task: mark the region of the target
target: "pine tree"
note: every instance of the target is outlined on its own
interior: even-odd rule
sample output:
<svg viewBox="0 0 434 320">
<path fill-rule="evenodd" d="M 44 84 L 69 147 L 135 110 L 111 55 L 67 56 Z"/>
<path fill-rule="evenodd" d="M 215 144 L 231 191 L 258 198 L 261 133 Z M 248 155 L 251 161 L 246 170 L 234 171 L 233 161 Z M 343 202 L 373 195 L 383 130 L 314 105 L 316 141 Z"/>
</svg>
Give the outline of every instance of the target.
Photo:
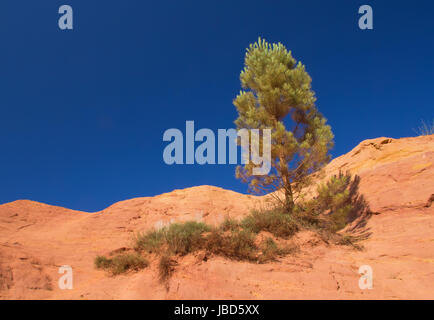
<svg viewBox="0 0 434 320">
<path fill-rule="evenodd" d="M 283 198 L 274 193 L 290 213 L 293 209 L 294 203 L 301 191 L 309 182 L 309 176 L 322 167 L 330 160 L 329 150 L 333 147 L 333 135 L 330 126 L 326 124 L 326 120 L 315 106 L 316 98 L 311 86 L 311 79 L 303 64 L 295 60 L 282 43 L 270 44 L 261 38 L 248 48 L 245 57 L 245 66 L 240 76 L 241 84 L 243 89 L 234 100 L 234 104 L 238 112 L 239 116 L 235 123 L 238 129 L 271 129 L 271 163 L 272 169 L 268 175 L 261 176 L 253 174 L 253 169 L 256 165 L 252 162 L 237 167 L 236 176 L 249 185 L 249 190 L 258 193 L 267 193 L 277 190 L 283 191 Z"/>
</svg>

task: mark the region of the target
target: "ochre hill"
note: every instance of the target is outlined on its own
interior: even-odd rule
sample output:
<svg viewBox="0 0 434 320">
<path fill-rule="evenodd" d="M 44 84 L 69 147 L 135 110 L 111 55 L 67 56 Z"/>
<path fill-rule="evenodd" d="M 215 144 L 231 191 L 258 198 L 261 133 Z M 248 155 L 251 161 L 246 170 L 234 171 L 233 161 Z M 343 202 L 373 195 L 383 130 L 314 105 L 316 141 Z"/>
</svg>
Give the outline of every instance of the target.
<svg viewBox="0 0 434 320">
<path fill-rule="evenodd" d="M 132 238 L 135 233 L 172 221 L 184 221 L 202 218 L 206 223 L 217 224 L 226 216 L 241 218 L 253 208 L 265 205 L 267 197 L 249 196 L 211 186 L 202 186 L 179 190 L 153 197 L 145 197 L 122 201 L 96 213 L 75 211 L 31 201 L 22 200 L 0 205 L 0 299 L 7 299 L 404 299 L 434 299 L 434 135 L 402 139 L 380 138 L 364 141 L 347 154 L 333 160 L 325 169 L 326 177 L 346 170 L 361 177 L 360 190 L 368 202 L 373 214 L 367 225 L 371 236 L 362 242 L 365 250 L 357 251 L 352 248 L 321 243 L 311 234 L 304 232 L 297 235 L 295 241 L 300 244 L 301 252 L 266 264 L 239 262 L 212 256 L 204 261 L 200 255 L 189 255 L 177 260 L 178 265 L 167 287 L 159 283 L 155 260 L 150 267 L 138 272 L 131 272 L 114 277 L 94 267 L 95 256 L 132 245 Z M 360 265 L 371 265 L 374 275 L 373 290 L 361 290 L 358 285 Z M 58 288 L 59 268 L 62 264 L 73 267 L 73 290 L 62 290 Z"/>
</svg>

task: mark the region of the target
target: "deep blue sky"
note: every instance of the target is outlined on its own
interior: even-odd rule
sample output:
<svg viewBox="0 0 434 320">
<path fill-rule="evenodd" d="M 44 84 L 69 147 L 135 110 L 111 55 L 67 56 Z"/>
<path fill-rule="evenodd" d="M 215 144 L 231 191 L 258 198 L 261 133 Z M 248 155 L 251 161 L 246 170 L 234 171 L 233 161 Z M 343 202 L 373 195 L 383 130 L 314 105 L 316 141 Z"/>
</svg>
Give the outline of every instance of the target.
<svg viewBox="0 0 434 320">
<path fill-rule="evenodd" d="M 91 1 L 87 0 L 33 1 L 1 0 L 0 5 L 0 203 L 21 199 L 29 199 L 80 210 L 98 211 L 117 201 L 140 196 L 150 196 L 177 189 L 206 183 L 245 193 L 248 187 L 234 178 L 234 166 L 167 166 L 161 158 L 166 143 L 162 141 L 163 132 L 170 127 L 185 130 L 185 120 L 194 120 L 197 128 L 231 128 L 237 115 L 232 101 L 240 89 L 239 77 L 246 47 L 260 36 L 271 42 L 281 42 L 291 49 L 295 58 L 302 61 L 311 75 L 319 109 L 329 120 L 335 135 L 336 148 L 331 152 L 335 157 L 347 152 L 364 139 L 386 136 L 395 138 L 412 136 L 421 119 L 430 120 L 434 114 L 434 2 L 426 0 L 404 1 L 297 0 L 273 1 L 164 1 L 120 0 Z M 67 3 L 74 8 L 74 31 L 62 31 L 57 27 L 58 7 Z M 374 31 L 363 31 L 358 28 L 358 7 L 369 3 L 374 9 Z"/>
</svg>

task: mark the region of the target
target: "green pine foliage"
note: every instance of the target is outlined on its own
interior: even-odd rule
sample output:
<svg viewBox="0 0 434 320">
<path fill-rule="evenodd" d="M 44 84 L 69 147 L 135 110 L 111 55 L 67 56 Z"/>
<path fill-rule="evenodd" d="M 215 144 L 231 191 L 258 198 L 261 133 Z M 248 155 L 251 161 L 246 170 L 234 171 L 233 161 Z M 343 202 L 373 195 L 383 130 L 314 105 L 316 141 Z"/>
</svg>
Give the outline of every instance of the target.
<svg viewBox="0 0 434 320">
<path fill-rule="evenodd" d="M 349 173 L 344 174 L 342 172 L 331 177 L 325 182 L 317 186 L 317 195 L 312 200 L 298 203 L 295 209 L 296 216 L 304 228 L 313 228 L 327 230 L 334 233 L 344 228 L 349 222 L 351 217 L 356 211 L 356 204 L 358 195 L 352 192 L 352 183 L 354 183 Z"/>
<path fill-rule="evenodd" d="M 316 201 L 320 209 L 319 212 L 328 211 L 326 217 L 329 217 L 330 229 L 335 232 L 344 228 L 348 222 L 349 216 L 353 208 L 351 201 L 349 186 L 351 181 L 351 178 L 349 174 L 344 174 L 340 173 L 339 175 L 331 177 L 329 181 L 319 186 L 317 190 L 318 194 Z"/>
<path fill-rule="evenodd" d="M 311 86 L 311 79 L 304 66 L 301 62 L 297 62 L 283 44 L 271 44 L 260 38 L 257 42 L 250 45 L 245 56 L 245 67 L 240 76 L 241 84 L 243 89 L 235 99 L 234 103 L 239 115 L 235 122 L 238 129 L 272 129 L 271 154 L 271 161 L 272 171 L 267 175 L 263 176 L 253 175 L 253 169 L 256 165 L 251 162 L 243 166 L 237 167 L 236 176 L 249 185 L 249 190 L 258 193 L 267 193 L 280 189 L 284 191 L 284 198 L 282 202 L 288 211 L 294 208 L 294 199 L 309 182 L 309 175 L 319 169 L 331 159 L 328 152 L 333 146 L 333 136 L 330 126 L 326 124 L 326 119 L 320 114 L 315 105 L 316 98 Z"/>
</svg>

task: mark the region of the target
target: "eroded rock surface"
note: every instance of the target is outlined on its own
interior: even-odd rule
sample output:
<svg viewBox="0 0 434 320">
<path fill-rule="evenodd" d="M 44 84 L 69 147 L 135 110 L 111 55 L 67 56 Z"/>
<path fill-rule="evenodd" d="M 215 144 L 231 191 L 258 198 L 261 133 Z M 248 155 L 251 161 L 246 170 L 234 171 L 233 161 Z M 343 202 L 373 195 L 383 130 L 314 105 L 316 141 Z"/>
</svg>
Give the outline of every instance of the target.
<svg viewBox="0 0 434 320">
<path fill-rule="evenodd" d="M 148 269 L 114 277 L 94 268 L 93 261 L 96 255 L 131 246 L 133 233 L 174 221 L 201 219 L 208 223 L 217 224 L 226 216 L 239 218 L 247 214 L 250 209 L 263 205 L 264 198 L 245 195 L 211 186 L 202 186 L 174 191 L 154 197 L 144 197 L 119 202 L 100 212 L 92 213 L 81 212 L 25 200 L 0 205 L 0 299 L 39 299 L 384 299 L 434 299 L 434 136 L 401 139 L 381 138 L 364 141 L 348 153 L 332 161 L 324 170 L 327 176 L 346 170 L 361 177 L 360 189 L 375 214 L 368 222 L 370 237 L 362 243 L 366 249 L 362 251 L 319 243 L 314 235 L 300 234 L 297 239 L 302 245 L 299 253 L 265 265 L 231 261 L 220 257 L 202 257 L 191 255 L 178 259 L 178 265 L 167 287 L 159 283 L 155 260 Z M 73 267 L 74 285 L 73 290 L 60 290 L 57 284 L 60 275 L 57 270 L 64 264 Z M 358 285 L 360 265 L 370 265 L 374 273 L 374 289 L 362 291 Z"/>
</svg>

